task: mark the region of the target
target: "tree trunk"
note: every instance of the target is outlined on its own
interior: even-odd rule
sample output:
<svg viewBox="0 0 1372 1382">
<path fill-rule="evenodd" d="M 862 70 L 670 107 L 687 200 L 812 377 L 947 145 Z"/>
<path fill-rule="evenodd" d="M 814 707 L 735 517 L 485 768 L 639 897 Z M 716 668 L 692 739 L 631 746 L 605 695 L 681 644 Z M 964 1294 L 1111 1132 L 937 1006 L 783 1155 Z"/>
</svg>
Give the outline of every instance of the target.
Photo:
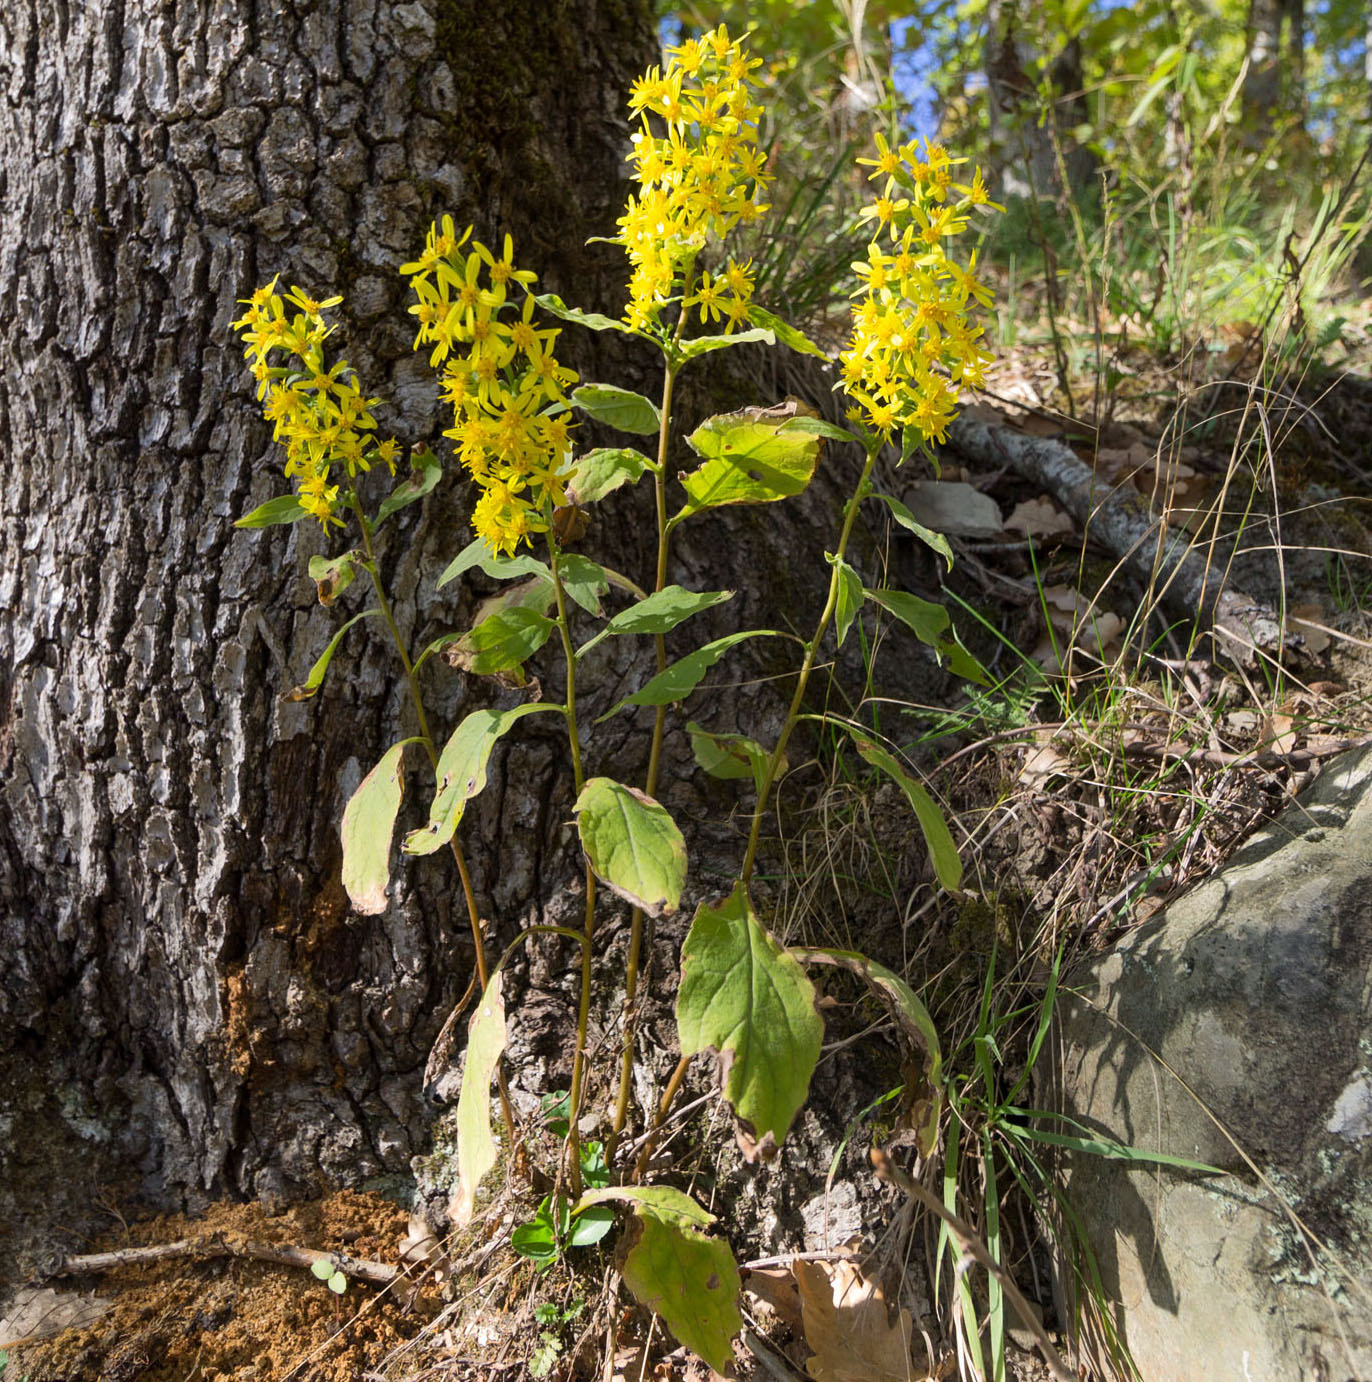
<svg viewBox="0 0 1372 1382">
<path fill-rule="evenodd" d="M 105 1153 L 105 1167 L 135 1167 L 140 1185 L 190 1198 L 222 1192 L 277 1196 L 407 1168 L 429 1126 L 420 1087 L 427 1053 L 473 968 L 468 924 L 452 874 L 435 858 L 395 866 L 388 910 L 373 918 L 351 912 L 339 882 L 338 819 L 361 775 L 415 723 L 392 652 L 364 623 L 351 633 L 314 701 L 282 703 L 362 596 L 360 581 L 331 610 L 319 607 L 305 563 L 326 545 L 313 523 L 241 534 L 231 521 L 286 486 L 229 323 L 249 290 L 269 278 L 347 294 L 345 352 L 403 440 L 439 438 L 434 382 L 426 360 L 412 356 L 397 265 L 413 255 L 431 218 L 449 211 L 489 239 L 510 228 L 520 261 L 570 300 L 617 311 L 626 273 L 620 251 L 583 242 L 610 229 L 624 198 L 624 98 L 631 76 L 654 57 L 651 12 L 644 0 L 551 0 L 481 8 L 467 0 L 324 0 L 292 7 L 214 0 L 167 6 L 159 0 L 36 1 L 0 9 L 0 65 L 10 96 L 0 113 L 0 461 L 6 498 L 0 530 L 0 1087 L 13 1136 L 0 1142 L 0 1219 L 51 1175 L 52 1158 Z M 530 921 L 579 921 L 568 757 L 553 716 L 529 718 L 497 748 L 488 785 L 461 825 L 494 955 Z M 802 500 L 697 519 L 679 531 L 669 579 L 740 594 L 691 623 L 675 653 L 736 627 L 808 628 L 829 575 L 819 551 L 856 476 L 833 455 Z M 389 528 L 380 556 L 400 626 L 413 646 L 469 624 L 477 593 L 433 579 L 469 538 L 461 484 L 448 481 Z M 732 876 L 741 855 L 732 784 L 700 783 L 682 733 L 668 736 L 661 793 L 692 839 L 698 892 Z M 525 995 L 511 1036 L 542 1031 L 544 1070 L 565 1080 L 575 973 L 567 943 L 555 938 L 519 954 Z M 788 685 L 753 675 L 795 670 L 781 640 L 723 675 L 692 712 L 711 727 L 774 734 Z M 653 580 L 651 495 L 626 492 L 599 506 L 588 549 L 643 582 Z M 804 392 L 822 403 L 832 381 L 746 370 L 709 398 L 688 378 L 677 413 L 688 427 L 709 411 Z M 585 723 L 647 676 L 653 652 L 642 640 L 610 639 L 596 653 Z M 641 781 L 650 715 L 615 718 L 591 740 L 586 770 Z M 423 674 L 436 736 L 500 693 L 433 660 Z M 646 352 L 567 330 L 579 366 L 652 389 Z M 622 982 L 623 915 L 605 925 L 600 972 Z M 399 831 L 422 822 L 432 786 L 415 764 Z M 926 558 L 908 550 L 887 569 L 892 581 L 918 584 Z M 684 923 L 680 916 L 656 938 L 660 979 Z M 850 557 L 872 583 L 882 568 L 859 538 Z"/>
<path fill-rule="evenodd" d="M 329 0 L 285 6 L 242 0 L 20 0 L 0 12 L 0 482 L 0 1037 L 0 1087 L 23 1076 L 31 1113 L 42 1103 L 153 1187 L 268 1193 L 403 1168 L 424 1129 L 416 1073 L 472 961 L 450 879 L 407 879 L 383 917 L 351 915 L 339 884 L 338 818 L 351 788 L 412 719 L 390 656 L 377 640 L 355 639 L 318 701 L 281 704 L 342 620 L 315 603 L 304 561 L 322 542 L 314 525 L 237 534 L 231 520 L 286 486 L 229 324 L 239 299 L 268 278 L 347 293 L 346 350 L 368 390 L 394 401 L 381 426 L 436 439 L 434 393 L 426 360 L 412 356 L 397 265 L 421 246 L 429 219 L 448 211 L 489 238 L 508 228 L 549 287 L 609 304 L 622 256 L 584 240 L 610 230 L 624 194 L 624 92 L 655 49 L 647 0 L 549 0 L 493 7 L 468 0 Z M 452 499 L 437 501 L 411 510 L 383 556 L 406 634 L 461 615 L 456 598 L 433 610 L 432 567 L 465 542 Z M 549 748 L 533 743 L 510 751 L 520 785 L 482 825 L 489 835 L 547 824 L 533 807 L 554 777 Z M 488 859 L 479 879 L 502 916 L 528 907 L 535 879 L 498 874 Z M 453 674 L 432 680 L 442 721 L 466 694 Z"/>
<path fill-rule="evenodd" d="M 1261 144 L 1271 138 L 1277 116 L 1285 111 L 1294 114 L 1303 128 L 1305 91 L 1304 84 L 1304 0 L 1250 0 L 1247 45 L 1248 68 L 1243 81 L 1242 104 L 1244 129 L 1251 142 Z"/>
</svg>

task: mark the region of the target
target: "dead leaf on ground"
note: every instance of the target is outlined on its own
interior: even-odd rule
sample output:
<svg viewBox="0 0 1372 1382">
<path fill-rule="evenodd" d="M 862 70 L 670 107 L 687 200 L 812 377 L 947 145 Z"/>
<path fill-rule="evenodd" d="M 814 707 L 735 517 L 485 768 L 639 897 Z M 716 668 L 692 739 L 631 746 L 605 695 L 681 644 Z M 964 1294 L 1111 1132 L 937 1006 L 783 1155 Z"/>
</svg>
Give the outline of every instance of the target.
<svg viewBox="0 0 1372 1382">
<path fill-rule="evenodd" d="M 1006 519 L 1004 526 L 1006 530 L 1023 531 L 1029 536 L 1042 536 L 1073 533 L 1075 526 L 1072 518 L 1053 504 L 1046 495 L 1036 499 L 1021 501 Z"/>
<path fill-rule="evenodd" d="M 801 1300 L 806 1344 L 813 1351 L 806 1368 L 814 1382 L 927 1382 L 931 1375 L 926 1364 L 916 1363 L 911 1354 L 911 1322 L 908 1312 L 901 1308 L 894 1325 L 889 1321 L 885 1297 L 876 1283 L 867 1281 L 855 1265 L 846 1261 L 830 1263 L 796 1261 L 792 1266 Z"/>
<path fill-rule="evenodd" d="M 742 1279 L 743 1289 L 765 1305 L 798 1336 L 803 1332 L 801 1304 L 792 1270 L 783 1267 L 771 1269 L 750 1269 Z"/>
<path fill-rule="evenodd" d="M 1289 754 L 1296 746 L 1297 734 L 1292 715 L 1284 713 L 1275 713 L 1264 716 L 1260 737 L 1261 747 L 1279 755 Z"/>
<path fill-rule="evenodd" d="M 1318 602 L 1299 605 L 1288 610 L 1288 628 L 1290 633 L 1300 635 L 1306 651 L 1313 655 L 1319 655 L 1328 649 L 1332 640 L 1323 627 L 1325 619 L 1323 608 Z"/>
<path fill-rule="evenodd" d="M 0 1311 L 0 1348 L 10 1347 L 25 1339 L 38 1339 L 52 1337 L 70 1328 L 84 1328 L 94 1323 L 106 1313 L 112 1304 L 111 1298 L 72 1292 L 59 1292 L 49 1287 L 20 1287 Z"/>
<path fill-rule="evenodd" d="M 1042 729 L 1036 732 L 1032 746 L 1028 749 L 1020 774 L 1021 779 L 1030 787 L 1042 787 L 1053 777 L 1069 773 L 1071 769 L 1071 761 L 1057 745 L 1053 729 Z"/>
</svg>

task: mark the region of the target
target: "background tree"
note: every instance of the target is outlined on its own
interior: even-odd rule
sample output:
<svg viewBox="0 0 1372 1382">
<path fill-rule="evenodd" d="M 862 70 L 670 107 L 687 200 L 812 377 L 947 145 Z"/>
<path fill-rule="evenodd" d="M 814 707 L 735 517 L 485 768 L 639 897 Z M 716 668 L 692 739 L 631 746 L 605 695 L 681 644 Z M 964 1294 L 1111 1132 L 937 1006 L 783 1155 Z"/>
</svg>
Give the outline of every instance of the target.
<svg viewBox="0 0 1372 1382">
<path fill-rule="evenodd" d="M 229 325 L 239 298 L 276 273 L 317 293 L 344 291 L 348 355 L 404 439 L 437 437 L 428 363 L 411 355 L 398 265 L 420 247 L 430 218 L 447 211 L 491 237 L 508 229 L 548 287 L 611 305 L 622 268 L 615 252 L 584 250 L 586 235 L 609 230 L 623 194 L 624 91 L 654 53 L 651 15 L 641 0 L 566 0 L 492 7 L 465 0 L 260 6 L 245 0 L 95 2 L 4 6 L 0 28 L 0 485 L 0 949 L 0 1082 L 19 1117 L 0 1178 L 18 1195 L 16 1168 L 51 1174 L 52 1136 L 101 1147 L 148 1185 L 265 1193 L 403 1168 L 425 1132 L 418 1073 L 472 961 L 447 878 L 411 878 L 381 918 L 352 916 L 338 882 L 337 824 L 344 800 L 408 715 L 385 647 L 357 640 L 346 669 L 315 703 L 281 704 L 340 621 L 316 605 L 304 558 L 321 543 L 313 524 L 259 536 L 232 532 L 232 520 L 285 485 Z M 516 915 L 537 902 L 539 853 L 559 822 L 547 813 L 553 754 L 535 743 L 513 748 L 512 788 L 481 819 L 486 838 L 523 840 L 500 874 L 489 852 L 478 871 L 484 906 Z M 434 608 L 417 559 L 452 554 L 466 541 L 452 498 L 406 514 L 402 539 L 382 553 L 405 631 L 415 637 Z M 451 674 L 434 691 L 449 711 L 469 691 Z M 436 613 L 461 618 L 457 595 Z"/>
</svg>

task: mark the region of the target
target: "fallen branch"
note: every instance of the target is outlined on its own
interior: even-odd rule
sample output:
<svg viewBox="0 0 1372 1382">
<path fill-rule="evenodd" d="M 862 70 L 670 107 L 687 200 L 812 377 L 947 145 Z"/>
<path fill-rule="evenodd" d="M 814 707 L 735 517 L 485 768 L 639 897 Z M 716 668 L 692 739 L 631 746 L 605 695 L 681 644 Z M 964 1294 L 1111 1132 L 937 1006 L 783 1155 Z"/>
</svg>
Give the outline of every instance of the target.
<svg viewBox="0 0 1372 1382">
<path fill-rule="evenodd" d="M 207 1236 L 151 1246 L 119 1249 L 107 1252 L 64 1256 L 48 1274 L 54 1276 L 97 1274 L 121 1268 L 183 1258 L 207 1259 L 233 1257 L 309 1270 L 318 1261 L 326 1261 L 347 1277 L 381 1287 L 390 1286 L 403 1274 L 400 1269 L 387 1264 L 339 1253 L 235 1239 L 214 1233 Z"/>
<path fill-rule="evenodd" d="M 1190 538 L 1169 528 L 1139 493 L 1125 486 L 1113 487 L 1097 476 L 1061 441 L 1026 434 L 966 411 L 950 426 L 950 443 L 970 459 L 989 466 L 1007 466 L 1053 496 L 1091 536 L 1113 554 L 1125 569 L 1156 594 L 1159 600 L 1176 617 L 1214 630 L 1227 653 L 1249 663 L 1253 649 L 1276 650 L 1282 643 L 1281 623 L 1270 608 L 1236 591 L 1224 589 L 1224 572 L 1198 556 Z"/>
</svg>

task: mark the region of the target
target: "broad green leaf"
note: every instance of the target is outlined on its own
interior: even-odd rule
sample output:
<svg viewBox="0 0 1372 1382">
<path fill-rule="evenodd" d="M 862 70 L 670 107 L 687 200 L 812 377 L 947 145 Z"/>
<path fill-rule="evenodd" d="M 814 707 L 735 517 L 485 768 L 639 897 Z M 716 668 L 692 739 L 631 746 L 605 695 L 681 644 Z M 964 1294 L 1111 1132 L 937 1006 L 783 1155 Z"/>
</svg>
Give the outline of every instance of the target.
<svg viewBox="0 0 1372 1382">
<path fill-rule="evenodd" d="M 680 831 L 667 811 L 651 797 L 635 789 L 601 776 L 587 780 L 574 805 L 578 831 L 585 854 L 596 875 L 614 892 L 652 917 L 676 911 L 687 869 L 686 848 Z"/>
<path fill-rule="evenodd" d="M 764 327 L 756 327 L 729 335 L 718 335 L 697 337 L 681 342 L 679 348 L 679 356 L 681 360 L 688 361 L 704 354 L 744 343 L 763 341 L 773 345 L 777 338 L 771 329 Z"/>
<path fill-rule="evenodd" d="M 716 1217 L 684 1192 L 670 1186 L 638 1186 L 626 1185 L 605 1187 L 586 1191 L 573 1208 L 574 1213 L 592 1205 L 617 1201 L 629 1203 L 636 1208 L 679 1223 L 703 1229 L 715 1222 Z"/>
<path fill-rule="evenodd" d="M 853 432 L 818 416 L 798 415 L 788 425 L 788 430 L 805 433 L 846 443 L 861 443 L 861 438 Z"/>
<path fill-rule="evenodd" d="M 751 777 L 757 791 L 761 794 L 770 756 L 769 751 L 756 741 L 740 734 L 711 732 L 692 721 L 687 726 L 696 763 L 709 775 L 720 780 L 733 780 Z M 778 765 L 778 773 L 785 772 L 785 758 Z"/>
<path fill-rule="evenodd" d="M 411 738 L 393 745 L 362 781 L 345 807 L 341 825 L 342 859 L 342 883 L 354 909 L 365 915 L 377 915 L 385 910 L 390 851 L 395 819 L 403 794 L 403 755 L 406 745 L 417 741 Z"/>
<path fill-rule="evenodd" d="M 708 670 L 714 666 L 730 648 L 747 639 L 762 636 L 783 636 L 772 630 L 745 630 L 716 639 L 673 663 L 655 676 L 638 691 L 624 698 L 602 716 L 597 723 L 610 718 L 626 706 L 653 706 L 669 704 L 682 700 L 695 689 Z"/>
<path fill-rule="evenodd" d="M 477 1190 L 481 1181 L 495 1163 L 496 1148 L 491 1129 L 490 1088 L 500 1058 L 505 1049 L 507 1037 L 501 971 L 497 970 L 487 986 L 469 1023 L 466 1059 L 457 1111 L 459 1183 L 450 1203 L 450 1213 L 457 1228 L 465 1227 L 473 1217 Z"/>
<path fill-rule="evenodd" d="M 294 687 L 283 695 L 282 699 L 288 702 L 299 702 L 313 697 L 320 688 L 331 662 L 347 631 L 361 620 L 379 614 L 381 609 L 375 607 L 364 611 L 346 621 L 337 631 L 313 666 L 304 683 Z"/>
<path fill-rule="evenodd" d="M 838 569 L 838 586 L 835 610 L 835 625 L 836 647 L 841 648 L 854 619 L 860 610 L 865 598 L 864 588 L 860 577 L 854 568 L 845 561 L 826 553 L 826 557 Z"/>
<path fill-rule="evenodd" d="M 892 496 L 873 490 L 869 496 L 884 503 L 898 524 L 914 535 L 944 558 L 950 571 L 953 564 L 953 553 L 946 537 L 920 524 L 906 505 Z"/>
<path fill-rule="evenodd" d="M 942 606 L 905 592 L 868 589 L 864 592 L 867 598 L 878 604 L 905 624 L 923 642 L 932 647 L 941 662 L 945 660 L 954 674 L 981 685 L 990 685 L 988 674 L 975 657 L 962 646 L 952 629 L 948 611 Z"/>
<path fill-rule="evenodd" d="M 235 522 L 234 527 L 242 529 L 255 529 L 270 526 L 292 524 L 307 516 L 296 495 L 284 495 L 269 500 Z"/>
<path fill-rule="evenodd" d="M 581 607 L 596 617 L 604 617 L 600 599 L 610 589 L 610 583 L 605 571 L 600 565 L 577 553 L 563 553 L 558 560 L 558 570 L 565 591 Z"/>
<path fill-rule="evenodd" d="M 724 1093 L 739 1120 L 738 1140 L 746 1160 L 770 1156 L 783 1140 L 806 1096 L 821 1045 L 823 1025 L 815 1006 L 815 990 L 799 964 L 763 929 L 753 912 L 744 884 L 738 883 L 730 897 L 717 908 L 702 904 L 697 910 L 682 951 L 682 975 L 675 1009 L 683 1057 L 711 1048 L 720 1051 Z"/>
<path fill-rule="evenodd" d="M 404 852 L 414 855 L 430 854 L 446 845 L 451 839 L 465 809 L 466 802 L 480 793 L 486 784 L 489 757 L 498 739 L 524 716 L 541 711 L 561 711 L 560 707 L 531 702 L 505 711 L 479 710 L 467 716 L 446 743 L 439 758 L 436 771 L 436 789 L 427 826 L 409 833 L 403 845 Z"/>
<path fill-rule="evenodd" d="M 926 789 L 909 775 L 889 752 L 855 731 L 849 730 L 859 753 L 865 761 L 885 774 L 899 786 L 915 812 L 939 881 L 945 889 L 954 890 L 960 887 L 962 872 L 961 860 L 943 814 Z"/>
<path fill-rule="evenodd" d="M 923 1081 L 928 1090 L 928 1097 L 920 1099 L 911 1110 L 911 1121 L 918 1134 L 920 1155 L 929 1157 L 937 1144 L 943 1096 L 941 1048 L 937 1030 L 926 1007 L 905 981 L 892 971 L 858 952 L 816 947 L 795 947 L 790 951 L 801 963 L 821 963 L 844 968 L 863 981 L 892 1014 L 907 1046 L 920 1048 L 923 1053 Z"/>
<path fill-rule="evenodd" d="M 335 558 L 328 558 L 320 555 L 312 556 L 309 561 L 308 570 L 310 577 L 316 582 L 319 602 L 326 607 L 332 605 L 339 594 L 351 584 L 356 574 L 356 564 L 359 554 L 351 550 Z"/>
<path fill-rule="evenodd" d="M 568 1238 L 569 1245 L 576 1247 L 584 1247 L 594 1245 L 603 1239 L 613 1226 L 614 1220 L 614 1210 L 607 1205 L 589 1207 L 582 1213 L 573 1217 Z"/>
<path fill-rule="evenodd" d="M 829 357 L 828 353 L 808 338 L 802 332 L 779 317 L 754 304 L 750 304 L 748 312 L 749 320 L 756 325 L 772 332 L 778 342 L 800 353 L 808 354 L 827 361 Z"/>
<path fill-rule="evenodd" d="M 455 643 L 447 658 L 452 664 L 474 674 L 489 675 L 519 667 L 547 641 L 557 624 L 535 609 L 516 604 L 484 619 Z"/>
<path fill-rule="evenodd" d="M 631 448 L 598 448 L 586 453 L 576 461 L 567 485 L 568 502 L 583 506 L 597 501 L 624 485 L 636 483 L 649 467 L 649 460 L 640 452 Z"/>
<path fill-rule="evenodd" d="M 559 295 L 551 293 L 534 295 L 534 299 L 538 306 L 560 319 L 583 326 L 596 331 L 614 330 L 627 334 L 633 334 L 630 328 L 624 323 L 598 313 L 587 312 L 567 306 Z"/>
<path fill-rule="evenodd" d="M 647 596 L 614 616 L 604 628 L 577 651 L 578 659 L 606 637 L 612 635 L 666 633 L 692 615 L 732 598 L 733 591 L 693 592 L 675 584 Z"/>
<path fill-rule="evenodd" d="M 795 405 L 788 404 L 772 409 L 752 408 L 708 418 L 687 438 L 691 447 L 706 460 L 699 468 L 679 476 L 688 500 L 674 522 L 705 509 L 735 504 L 770 503 L 801 493 L 813 478 L 822 440 L 811 431 L 790 425 L 796 421 Z"/>
<path fill-rule="evenodd" d="M 740 1287 L 739 1273 L 728 1243 L 708 1237 L 682 1216 L 662 1214 L 649 1205 L 637 1202 L 621 1276 L 639 1303 L 658 1314 L 679 1343 L 698 1355 L 717 1372 L 724 1372 L 733 1361 L 732 1340 L 743 1326 L 737 1303 Z"/>
<path fill-rule="evenodd" d="M 327 1257 L 320 1257 L 313 1261 L 310 1268 L 312 1275 L 321 1281 L 328 1281 L 335 1273 L 336 1269 L 332 1260 Z"/>
<path fill-rule="evenodd" d="M 493 554 L 484 538 L 476 538 L 464 548 L 439 577 L 437 588 L 441 588 L 472 568 L 478 568 L 493 579 L 504 580 L 541 575 L 552 580 L 546 564 L 526 555 L 514 558 Z"/>
<path fill-rule="evenodd" d="M 380 504 L 375 521 L 375 526 L 380 526 L 391 514 L 420 499 L 432 491 L 442 477 L 442 465 L 431 450 L 424 448 L 412 454 L 412 474 L 397 486 Z"/>
<path fill-rule="evenodd" d="M 347 1280 L 346 1275 L 341 1271 L 335 1271 L 330 1277 L 326 1283 L 330 1291 L 338 1295 L 344 1294 L 346 1290 Z"/>
<path fill-rule="evenodd" d="M 650 400 L 637 393 L 611 385 L 587 384 L 576 389 L 571 396 L 571 403 L 595 420 L 629 433 L 656 436 L 660 430 L 660 411 Z"/>
</svg>

